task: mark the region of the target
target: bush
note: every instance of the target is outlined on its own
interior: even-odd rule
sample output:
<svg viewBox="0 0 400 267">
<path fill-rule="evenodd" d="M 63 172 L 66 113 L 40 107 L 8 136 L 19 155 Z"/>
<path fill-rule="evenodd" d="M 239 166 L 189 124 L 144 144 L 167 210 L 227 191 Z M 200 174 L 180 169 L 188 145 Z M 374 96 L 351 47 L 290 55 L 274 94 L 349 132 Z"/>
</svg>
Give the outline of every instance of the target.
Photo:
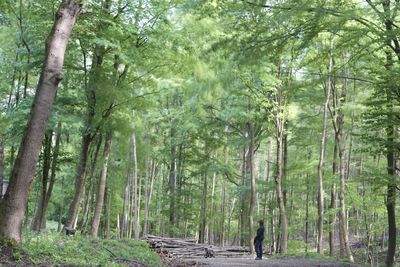
<svg viewBox="0 0 400 267">
<path fill-rule="evenodd" d="M 97 265 L 106 266 L 124 266 L 122 262 L 136 261 L 151 266 L 163 266 L 157 254 L 150 250 L 146 242 L 128 239 L 116 240 L 109 240 L 85 237 L 78 234 L 75 236 L 66 236 L 56 232 L 43 233 L 39 234 L 30 232 L 25 234 L 25 239 L 23 243 L 22 248 L 34 264 L 45 263 L 53 265 L 59 265 L 64 264 L 82 266 L 93 266 Z"/>
</svg>

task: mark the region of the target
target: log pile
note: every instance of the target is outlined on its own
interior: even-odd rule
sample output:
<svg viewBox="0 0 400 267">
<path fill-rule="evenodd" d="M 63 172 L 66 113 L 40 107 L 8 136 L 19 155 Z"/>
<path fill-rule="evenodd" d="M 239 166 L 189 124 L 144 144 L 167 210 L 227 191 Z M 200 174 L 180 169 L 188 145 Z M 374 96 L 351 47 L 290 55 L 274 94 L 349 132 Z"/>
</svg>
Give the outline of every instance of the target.
<svg viewBox="0 0 400 267">
<path fill-rule="evenodd" d="M 203 257 L 207 258 L 212 257 L 239 257 L 249 254 L 249 249 L 244 247 L 237 246 L 233 246 L 219 247 L 211 245 L 205 244 L 199 244 L 193 239 L 185 239 L 162 237 L 147 235 L 147 241 L 154 250 L 158 253 L 163 255 L 167 257 L 178 258 L 190 258 Z"/>
</svg>

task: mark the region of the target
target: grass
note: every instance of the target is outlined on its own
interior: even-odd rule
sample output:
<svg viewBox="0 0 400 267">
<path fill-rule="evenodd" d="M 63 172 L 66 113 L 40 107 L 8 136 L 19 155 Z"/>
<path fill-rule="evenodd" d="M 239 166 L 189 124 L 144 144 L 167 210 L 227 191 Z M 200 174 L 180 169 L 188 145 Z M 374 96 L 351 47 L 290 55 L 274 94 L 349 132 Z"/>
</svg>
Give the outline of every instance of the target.
<svg viewBox="0 0 400 267">
<path fill-rule="evenodd" d="M 147 243 L 143 241 L 128 239 L 110 240 L 86 237 L 81 236 L 78 234 L 75 236 L 68 236 L 55 232 L 39 233 L 28 232 L 24 234 L 24 240 L 21 249 L 26 254 L 33 265 L 39 264 L 62 265 L 85 266 L 127 266 L 123 263 L 136 262 L 142 263 L 148 266 L 160 267 L 164 266 L 161 262 L 157 254 L 150 250 Z"/>
<path fill-rule="evenodd" d="M 305 253 L 305 249 L 307 245 L 302 241 L 295 240 L 291 240 L 289 241 L 288 242 L 288 252 L 284 254 L 276 254 L 271 256 L 271 258 L 277 259 L 288 258 L 302 258 L 319 260 L 323 260 L 335 262 L 340 263 L 351 263 L 348 259 L 336 257 L 333 257 L 315 252 L 310 251 Z M 311 250 L 310 246 L 308 245 L 310 250 Z"/>
</svg>

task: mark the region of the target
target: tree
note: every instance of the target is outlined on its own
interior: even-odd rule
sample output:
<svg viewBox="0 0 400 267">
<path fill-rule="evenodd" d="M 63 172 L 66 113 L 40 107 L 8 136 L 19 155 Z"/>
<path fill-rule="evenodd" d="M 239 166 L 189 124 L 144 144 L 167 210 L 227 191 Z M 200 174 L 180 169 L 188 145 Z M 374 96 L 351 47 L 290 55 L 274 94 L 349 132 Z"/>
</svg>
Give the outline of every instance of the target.
<svg viewBox="0 0 400 267">
<path fill-rule="evenodd" d="M 13 169 L 10 183 L 6 194 L 0 205 L 0 238 L 11 239 L 21 243 L 21 229 L 33 176 L 40 150 L 42 140 L 46 129 L 48 120 L 59 83 L 62 79 L 62 70 L 65 52 L 69 37 L 76 20 L 81 10 L 81 6 L 79 1 L 71 0 L 64 0 L 61 4 L 57 12 L 57 16 L 47 41 L 44 64 L 33 103 L 30 116 Z"/>
<path fill-rule="evenodd" d="M 98 187 L 97 197 L 96 204 L 92 226 L 92 230 L 91 234 L 93 237 L 97 237 L 98 233 L 99 225 L 100 221 L 100 217 L 102 210 L 104 202 L 104 197 L 106 185 L 107 172 L 108 168 L 108 161 L 111 149 L 112 133 L 108 131 L 105 141 L 103 156 L 103 166 L 101 170 L 99 182 Z"/>
</svg>

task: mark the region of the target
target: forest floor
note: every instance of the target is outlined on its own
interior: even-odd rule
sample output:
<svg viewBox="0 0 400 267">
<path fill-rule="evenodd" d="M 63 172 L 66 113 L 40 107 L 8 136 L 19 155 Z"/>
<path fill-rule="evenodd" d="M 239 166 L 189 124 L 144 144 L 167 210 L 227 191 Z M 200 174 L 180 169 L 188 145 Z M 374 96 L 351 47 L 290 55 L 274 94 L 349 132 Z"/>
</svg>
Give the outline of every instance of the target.
<svg viewBox="0 0 400 267">
<path fill-rule="evenodd" d="M 147 242 L 129 239 L 122 239 L 114 240 L 85 237 L 78 234 L 75 236 L 66 236 L 57 232 L 41 233 L 24 232 L 22 245 L 14 245 L 4 244 L 0 245 L 0 267 L 5 266 L 19 266 L 17 267 L 38 266 L 45 267 L 58 266 L 62 267 L 67 266 L 119 266 L 142 267 L 163 267 L 165 266 L 157 254 L 150 249 Z"/>
<path fill-rule="evenodd" d="M 187 260 L 189 264 L 186 266 L 200 266 L 221 267 L 225 266 L 236 267 L 244 267 L 248 266 L 257 267 L 343 267 L 362 267 L 363 265 L 352 264 L 348 263 L 344 263 L 321 259 L 309 259 L 304 257 L 298 256 L 286 257 L 288 258 L 272 259 L 264 258 L 261 260 L 254 260 L 254 257 L 240 258 L 217 258 L 197 259 L 193 259 Z"/>
</svg>

